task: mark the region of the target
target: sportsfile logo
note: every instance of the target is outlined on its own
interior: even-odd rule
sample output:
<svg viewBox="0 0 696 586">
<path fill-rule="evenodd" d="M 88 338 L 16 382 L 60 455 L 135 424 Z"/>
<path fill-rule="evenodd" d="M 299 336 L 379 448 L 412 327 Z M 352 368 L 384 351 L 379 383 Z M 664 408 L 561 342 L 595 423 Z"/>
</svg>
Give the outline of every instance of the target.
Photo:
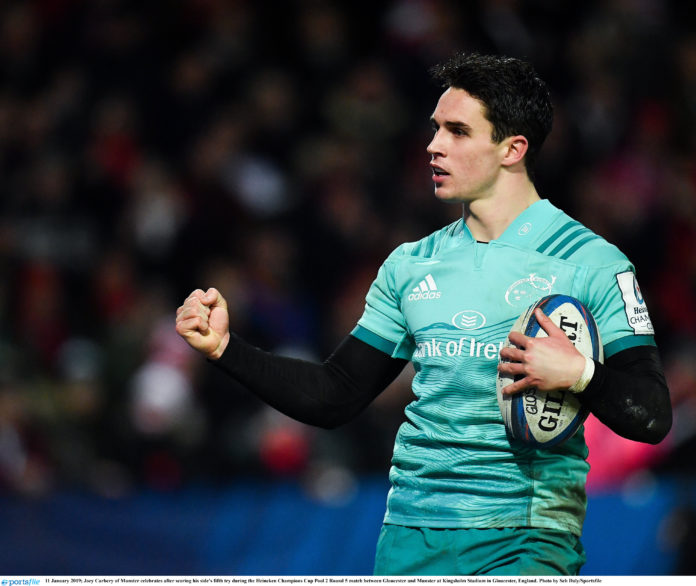
<svg viewBox="0 0 696 586">
<path fill-rule="evenodd" d="M 419 284 L 419 285 L 412 290 L 407 299 L 410 301 L 416 301 L 438 299 L 441 297 L 441 292 L 439 291 L 432 274 L 428 274 Z"/>
<path fill-rule="evenodd" d="M 3 586 L 37 586 L 42 582 L 36 578 L 19 578 L 17 579 L 2 579 L 0 583 Z"/>
</svg>

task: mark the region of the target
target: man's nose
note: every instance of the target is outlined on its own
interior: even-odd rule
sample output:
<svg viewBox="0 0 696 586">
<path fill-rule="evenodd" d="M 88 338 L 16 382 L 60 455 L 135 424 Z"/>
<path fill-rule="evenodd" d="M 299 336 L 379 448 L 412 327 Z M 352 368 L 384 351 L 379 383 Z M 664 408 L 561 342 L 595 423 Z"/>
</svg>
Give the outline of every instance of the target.
<svg viewBox="0 0 696 586">
<path fill-rule="evenodd" d="M 429 144 L 427 146 L 426 151 L 432 156 L 436 155 L 436 154 L 440 155 L 444 154 L 442 146 L 442 142 L 440 136 L 438 132 L 436 132 Z"/>
</svg>

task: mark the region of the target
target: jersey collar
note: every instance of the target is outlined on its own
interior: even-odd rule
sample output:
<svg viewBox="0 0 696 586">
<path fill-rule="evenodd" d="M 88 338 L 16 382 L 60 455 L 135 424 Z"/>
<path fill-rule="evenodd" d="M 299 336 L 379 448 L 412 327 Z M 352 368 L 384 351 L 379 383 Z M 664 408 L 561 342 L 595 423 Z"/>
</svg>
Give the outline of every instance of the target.
<svg viewBox="0 0 696 586">
<path fill-rule="evenodd" d="M 511 244 L 523 248 L 531 248 L 548 228 L 551 221 L 561 211 L 547 200 L 543 199 L 536 202 L 526 209 L 515 218 L 498 239 L 491 241 L 493 243 L 497 242 Z M 461 238 L 468 241 L 474 241 L 474 238 L 464 220 L 462 219 L 457 235 Z"/>
<path fill-rule="evenodd" d="M 519 247 L 526 248 L 532 247 L 548 229 L 549 225 L 556 216 L 562 212 L 547 200 L 543 199 L 536 202 L 519 214 L 500 236 L 497 240 L 501 242 L 515 245 Z"/>
</svg>

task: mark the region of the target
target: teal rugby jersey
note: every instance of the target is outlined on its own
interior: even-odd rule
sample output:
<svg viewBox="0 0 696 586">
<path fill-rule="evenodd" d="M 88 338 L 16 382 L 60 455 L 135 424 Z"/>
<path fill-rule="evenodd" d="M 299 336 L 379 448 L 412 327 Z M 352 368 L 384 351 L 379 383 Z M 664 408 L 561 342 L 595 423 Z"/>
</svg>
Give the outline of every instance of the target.
<svg viewBox="0 0 696 586">
<path fill-rule="evenodd" d="M 498 354 L 515 319 L 534 301 L 553 292 L 574 296 L 587 305 L 597 321 L 607 357 L 631 346 L 654 344 L 652 326 L 629 260 L 616 248 L 543 199 L 519 215 L 500 238 L 487 244 L 475 242 L 462 219 L 419 241 L 401 245 L 386 259 L 367 295 L 365 311 L 352 335 L 393 356 L 411 360 L 415 367 L 414 400 L 406 409 L 406 418 L 395 439 L 385 522 L 407 526 L 453 528 L 513 527 L 526 526 L 564 530 L 580 535 L 586 507 L 587 448 L 581 431 L 563 445 L 546 451 L 509 443 L 495 395 Z"/>
</svg>

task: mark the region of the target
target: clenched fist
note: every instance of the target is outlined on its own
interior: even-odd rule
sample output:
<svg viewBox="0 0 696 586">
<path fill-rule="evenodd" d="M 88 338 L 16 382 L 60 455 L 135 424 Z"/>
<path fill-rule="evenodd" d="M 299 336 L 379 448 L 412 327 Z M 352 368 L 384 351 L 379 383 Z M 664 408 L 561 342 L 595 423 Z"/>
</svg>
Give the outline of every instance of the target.
<svg viewBox="0 0 696 586">
<path fill-rule="evenodd" d="M 184 338 L 191 347 L 204 354 L 207 358 L 216 359 L 222 355 L 229 341 L 229 316 L 226 301 L 216 288 L 211 288 L 204 292 L 200 289 L 193 291 L 186 299 L 183 305 L 178 308 L 176 314 L 176 332 Z"/>
</svg>

